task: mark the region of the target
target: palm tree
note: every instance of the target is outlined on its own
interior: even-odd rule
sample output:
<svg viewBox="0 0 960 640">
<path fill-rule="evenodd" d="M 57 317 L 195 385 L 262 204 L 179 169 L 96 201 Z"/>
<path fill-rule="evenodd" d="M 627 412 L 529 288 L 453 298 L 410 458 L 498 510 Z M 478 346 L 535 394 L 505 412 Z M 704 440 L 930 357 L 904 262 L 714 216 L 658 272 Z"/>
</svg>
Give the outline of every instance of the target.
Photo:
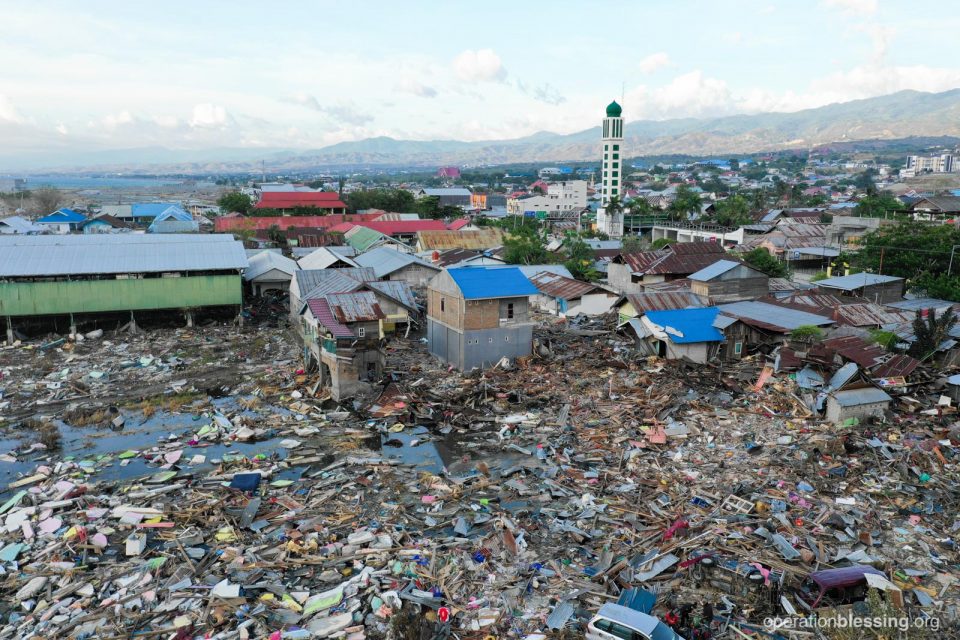
<svg viewBox="0 0 960 640">
<path fill-rule="evenodd" d="M 631 215 L 640 217 L 653 215 L 654 211 L 653 207 L 647 199 L 641 196 L 638 196 L 631 201 L 629 205 L 629 210 Z"/>
</svg>

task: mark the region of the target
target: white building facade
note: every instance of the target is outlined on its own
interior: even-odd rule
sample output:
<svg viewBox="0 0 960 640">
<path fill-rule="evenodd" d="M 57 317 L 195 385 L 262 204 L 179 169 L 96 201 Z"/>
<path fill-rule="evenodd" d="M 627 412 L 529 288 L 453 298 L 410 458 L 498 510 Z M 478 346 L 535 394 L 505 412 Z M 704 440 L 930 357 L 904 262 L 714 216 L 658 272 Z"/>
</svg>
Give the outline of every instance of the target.
<svg viewBox="0 0 960 640">
<path fill-rule="evenodd" d="M 619 204 L 622 191 L 622 183 L 623 169 L 622 165 L 623 129 L 622 107 L 614 101 L 607 106 L 602 128 L 602 143 L 603 149 L 601 183 L 601 205 L 598 210 L 597 221 L 598 229 L 612 238 L 621 238 L 623 234 L 623 213 L 620 207 L 608 211 L 608 203 L 615 198 Z"/>
</svg>

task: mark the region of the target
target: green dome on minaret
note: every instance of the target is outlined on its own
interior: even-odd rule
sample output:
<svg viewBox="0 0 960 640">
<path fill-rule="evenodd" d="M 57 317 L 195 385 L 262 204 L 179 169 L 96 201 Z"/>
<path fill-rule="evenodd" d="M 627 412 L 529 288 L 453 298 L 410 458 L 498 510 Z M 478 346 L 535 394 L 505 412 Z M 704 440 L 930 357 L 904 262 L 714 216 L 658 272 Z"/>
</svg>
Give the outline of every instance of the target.
<svg viewBox="0 0 960 640">
<path fill-rule="evenodd" d="M 622 108 L 616 101 L 612 101 L 606 108 L 606 117 L 620 117 L 622 112 Z"/>
</svg>

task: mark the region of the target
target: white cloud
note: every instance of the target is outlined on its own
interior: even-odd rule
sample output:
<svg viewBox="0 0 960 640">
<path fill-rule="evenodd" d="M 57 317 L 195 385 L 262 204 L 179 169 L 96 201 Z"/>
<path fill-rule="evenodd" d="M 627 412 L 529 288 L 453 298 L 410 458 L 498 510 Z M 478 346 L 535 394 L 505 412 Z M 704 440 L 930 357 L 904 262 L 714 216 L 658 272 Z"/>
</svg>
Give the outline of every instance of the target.
<svg viewBox="0 0 960 640">
<path fill-rule="evenodd" d="M 327 115 L 334 120 L 340 123 L 361 126 L 373 121 L 374 117 L 370 114 L 361 110 L 358 106 L 351 102 L 340 102 L 329 105 L 324 105 L 314 96 L 307 94 L 300 94 L 284 100 Z"/>
<path fill-rule="evenodd" d="M 189 121 L 189 125 L 194 128 L 224 128 L 230 124 L 232 120 L 225 107 L 209 103 L 202 103 L 194 106 L 191 117 Z"/>
<path fill-rule="evenodd" d="M 742 43 L 744 38 L 742 32 L 737 31 L 723 34 L 721 37 L 724 42 L 735 45 Z"/>
<path fill-rule="evenodd" d="M 670 64 L 670 58 L 668 54 L 664 52 L 658 52 L 647 56 L 640 61 L 638 66 L 642 73 L 646 74 L 650 74 Z"/>
<path fill-rule="evenodd" d="M 895 28 L 882 25 L 878 23 L 872 23 L 864 25 L 855 25 L 856 30 L 866 33 L 870 37 L 873 47 L 873 57 L 875 62 L 880 62 L 886 57 L 892 40 L 896 32 Z"/>
<path fill-rule="evenodd" d="M 69 130 L 67 126 L 63 123 L 59 122 L 55 128 L 55 129 L 60 135 L 65 136 L 69 134 Z"/>
<path fill-rule="evenodd" d="M 861 15 L 871 15 L 877 12 L 878 6 L 878 0 L 822 0 L 822 4 L 826 7 L 839 10 L 843 13 Z"/>
<path fill-rule="evenodd" d="M 459 54 L 453 62 L 454 71 L 460 79 L 468 82 L 485 81 L 501 81 L 505 79 L 507 74 L 506 70 L 503 66 L 500 57 L 491 49 L 481 49 L 479 50 L 466 50 Z"/>
<path fill-rule="evenodd" d="M 438 92 L 435 88 L 423 84 L 411 78 L 404 78 L 394 87 L 397 91 L 421 97 L 430 98 L 436 97 Z"/>
<path fill-rule="evenodd" d="M 134 123 L 134 117 L 129 111 L 124 110 L 114 114 L 108 114 L 101 119 L 100 124 L 107 129 L 112 130 L 124 125 L 128 125 Z"/>
<path fill-rule="evenodd" d="M 17 110 L 12 102 L 4 95 L 0 94 L 0 121 L 4 121 L 14 123 L 20 123 L 24 122 L 24 118 Z"/>
</svg>

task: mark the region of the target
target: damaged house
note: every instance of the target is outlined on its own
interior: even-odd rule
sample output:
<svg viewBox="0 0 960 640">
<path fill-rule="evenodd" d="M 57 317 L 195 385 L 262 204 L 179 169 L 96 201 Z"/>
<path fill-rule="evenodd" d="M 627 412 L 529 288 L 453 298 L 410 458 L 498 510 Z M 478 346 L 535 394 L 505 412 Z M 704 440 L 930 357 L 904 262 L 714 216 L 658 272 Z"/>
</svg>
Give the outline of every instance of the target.
<svg viewBox="0 0 960 640">
<path fill-rule="evenodd" d="M 532 350 L 532 336 L 533 324 L 529 315 L 529 297 L 539 293 L 537 288 L 515 267 L 463 267 L 444 270 L 429 283 L 427 320 L 429 352 L 462 371 L 492 366 L 505 357 L 511 359 L 529 355 Z"/>
<path fill-rule="evenodd" d="M 609 284 L 617 291 L 623 294 L 644 292 L 646 285 L 662 283 L 684 278 L 705 268 L 726 257 L 727 253 L 720 244 L 713 242 L 674 243 L 661 250 L 630 253 L 622 253 L 611 261 L 607 270 Z"/>
</svg>

